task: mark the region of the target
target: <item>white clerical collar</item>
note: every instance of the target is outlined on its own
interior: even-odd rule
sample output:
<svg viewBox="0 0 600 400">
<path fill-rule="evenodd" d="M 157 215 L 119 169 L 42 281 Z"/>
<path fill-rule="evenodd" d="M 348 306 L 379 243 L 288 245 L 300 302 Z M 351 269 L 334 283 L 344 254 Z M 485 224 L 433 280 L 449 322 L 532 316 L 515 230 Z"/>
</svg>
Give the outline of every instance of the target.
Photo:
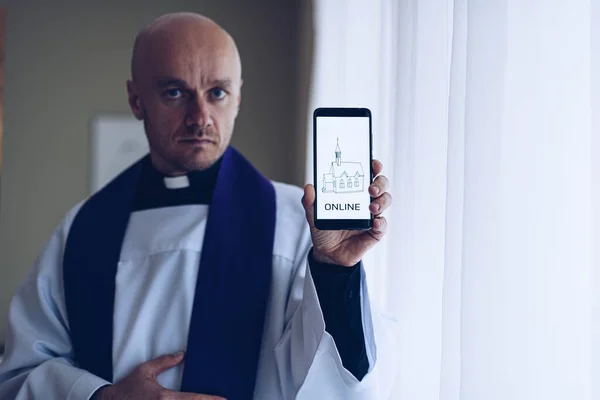
<svg viewBox="0 0 600 400">
<path fill-rule="evenodd" d="M 169 189 L 179 189 L 186 188 L 190 186 L 190 181 L 186 174 L 181 176 L 169 177 L 164 177 L 164 183 L 166 188 Z"/>
</svg>

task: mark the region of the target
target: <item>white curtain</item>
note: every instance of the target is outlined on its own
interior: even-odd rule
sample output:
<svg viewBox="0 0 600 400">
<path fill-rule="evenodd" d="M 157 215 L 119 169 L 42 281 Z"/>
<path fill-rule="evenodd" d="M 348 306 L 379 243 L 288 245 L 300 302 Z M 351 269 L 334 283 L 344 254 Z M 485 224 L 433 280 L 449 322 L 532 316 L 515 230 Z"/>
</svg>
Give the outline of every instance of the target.
<svg viewBox="0 0 600 400">
<path fill-rule="evenodd" d="M 390 179 L 394 205 L 387 214 L 389 229 L 386 238 L 365 258 L 370 290 L 376 301 L 400 319 L 398 363 L 400 367 L 393 399 L 426 400 L 584 400 L 600 399 L 600 88 L 600 2 L 594 0 L 314 0 L 315 55 L 310 108 L 329 106 L 369 107 L 373 113 L 374 155 L 384 163 L 384 172 Z M 311 181 L 312 151 L 308 151 L 307 181 Z M 309 133 L 307 146 L 312 150 L 312 138 Z"/>
</svg>

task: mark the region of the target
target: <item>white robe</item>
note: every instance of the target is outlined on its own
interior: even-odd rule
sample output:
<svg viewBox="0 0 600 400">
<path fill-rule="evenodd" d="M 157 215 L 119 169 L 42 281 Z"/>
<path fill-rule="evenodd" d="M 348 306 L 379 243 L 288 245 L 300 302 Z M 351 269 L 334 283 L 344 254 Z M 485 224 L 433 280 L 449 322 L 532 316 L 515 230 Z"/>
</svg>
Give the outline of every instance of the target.
<svg viewBox="0 0 600 400">
<path fill-rule="evenodd" d="M 300 204 L 301 189 L 275 182 L 277 207 L 271 294 L 268 303 L 254 399 L 388 399 L 395 375 L 393 327 L 394 320 L 373 311 L 369 299 L 365 274 L 361 263 L 361 280 L 362 318 L 369 368 L 367 375 L 360 381 L 344 368 L 333 339 L 326 331 L 323 317 L 307 260 L 307 255 L 311 245 L 310 236 L 303 209 Z M 162 355 L 185 349 L 208 210 L 208 205 L 186 205 L 132 212 L 121 252 L 116 279 L 112 354 L 114 379 L 117 383 L 140 364 Z M 10 305 L 5 357 L 0 366 L 0 399 L 86 400 L 100 387 L 109 383 L 102 379 L 74 366 L 62 281 L 62 256 L 70 226 L 80 205 L 70 211 L 55 231 Z M 179 390 L 184 363 L 159 375 L 159 384 L 174 390 Z"/>
</svg>

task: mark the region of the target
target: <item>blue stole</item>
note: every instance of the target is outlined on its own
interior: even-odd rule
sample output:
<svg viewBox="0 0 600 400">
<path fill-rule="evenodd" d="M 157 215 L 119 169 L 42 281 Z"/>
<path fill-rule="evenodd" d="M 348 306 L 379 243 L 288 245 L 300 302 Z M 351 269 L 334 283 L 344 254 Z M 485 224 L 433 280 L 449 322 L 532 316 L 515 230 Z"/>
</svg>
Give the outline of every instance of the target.
<svg viewBox="0 0 600 400">
<path fill-rule="evenodd" d="M 181 391 L 222 396 L 230 400 L 253 398 L 271 279 L 276 210 L 275 190 L 271 182 L 261 175 L 240 153 L 229 147 L 224 154 L 210 206 L 200 263 L 190 324 Z M 69 232 L 63 259 L 63 278 L 70 333 L 76 365 L 108 381 L 113 382 L 112 359 L 114 298 L 117 268 L 143 160 L 140 160 L 117 177 L 85 203 L 75 217 Z"/>
</svg>

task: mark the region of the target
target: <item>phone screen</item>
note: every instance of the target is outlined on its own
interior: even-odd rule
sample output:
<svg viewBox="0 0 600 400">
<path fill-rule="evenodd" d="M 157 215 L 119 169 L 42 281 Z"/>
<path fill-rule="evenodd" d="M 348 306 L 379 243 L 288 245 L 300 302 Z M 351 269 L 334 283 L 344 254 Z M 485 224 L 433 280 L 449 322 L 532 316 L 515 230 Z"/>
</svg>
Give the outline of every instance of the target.
<svg viewBox="0 0 600 400">
<path fill-rule="evenodd" d="M 323 220 L 368 220 L 372 217 L 369 208 L 371 198 L 368 189 L 371 182 L 371 157 L 370 116 L 320 116 L 316 115 L 315 120 L 315 162 L 316 218 Z"/>
</svg>

